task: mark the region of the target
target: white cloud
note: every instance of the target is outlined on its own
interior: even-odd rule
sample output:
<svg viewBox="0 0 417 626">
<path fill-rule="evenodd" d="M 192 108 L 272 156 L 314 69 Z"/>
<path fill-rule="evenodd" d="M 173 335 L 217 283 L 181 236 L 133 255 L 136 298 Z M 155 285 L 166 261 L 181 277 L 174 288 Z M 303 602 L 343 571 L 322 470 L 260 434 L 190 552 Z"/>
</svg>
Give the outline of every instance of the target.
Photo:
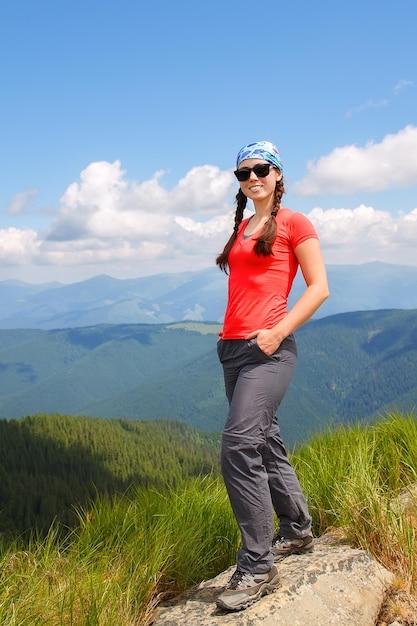
<svg viewBox="0 0 417 626">
<path fill-rule="evenodd" d="M 173 190 L 172 195 L 172 203 L 176 208 L 193 215 L 203 212 L 206 215 L 212 215 L 218 213 L 219 207 L 229 195 L 231 186 L 235 181 L 232 172 L 228 171 L 221 171 L 217 166 L 207 165 L 192 168 Z"/>
<path fill-rule="evenodd" d="M 230 188 L 233 178 L 230 172 L 221 172 L 218 167 L 206 165 L 194 168 L 169 192 L 159 184 L 164 172 L 157 172 L 152 179 L 141 183 L 126 180 L 124 171 L 119 161 L 113 163 L 99 162 L 90 164 L 81 174 L 79 183 L 72 183 L 61 198 L 61 206 L 47 235 L 48 239 L 57 241 L 88 239 L 96 237 L 113 239 L 117 237 L 132 240 L 144 238 L 152 240 L 160 237 L 162 233 L 171 229 L 175 216 L 178 212 L 203 219 L 218 212 L 223 208 L 230 210 L 229 198 Z"/>
<path fill-rule="evenodd" d="M 79 181 L 72 183 L 64 193 L 49 228 L 44 233 L 29 229 L 6 228 L 0 231 L 0 279 L 17 278 L 30 281 L 56 280 L 71 282 L 104 273 L 123 278 L 166 272 L 197 270 L 212 266 L 232 231 L 236 185 L 232 173 L 207 165 L 194 168 L 170 191 L 162 186 L 163 172 L 157 172 L 150 180 L 139 183 L 128 178 L 119 161 L 91 163 L 81 174 Z M 308 215 L 318 230 L 326 263 L 361 263 L 375 260 L 416 265 L 415 242 L 417 238 L 417 209 L 394 216 L 385 211 L 379 211 L 371 206 L 362 205 L 352 208 L 313 209 Z M 416 129 L 404 129 L 402 142 L 410 146 Z M 384 150 L 380 145 L 374 155 L 388 149 L 393 142 L 387 137 Z M 370 156 L 365 147 L 362 156 L 366 160 Z"/>
<path fill-rule="evenodd" d="M 176 216 L 174 219 L 175 223 L 179 225 L 183 230 L 200 236 L 206 239 L 225 232 L 232 230 L 233 224 L 233 215 L 229 212 L 228 214 L 217 216 L 206 222 L 198 222 L 188 217 L 180 216 Z"/>
<path fill-rule="evenodd" d="M 163 172 L 156 172 L 152 179 L 139 183 L 128 179 L 119 161 L 92 163 L 80 173 L 80 179 L 69 186 L 61 198 L 59 206 L 50 225 L 44 233 L 27 232 L 14 229 L 0 231 L 1 249 L 8 261 L 22 267 L 31 264 L 33 272 L 44 275 L 47 266 L 57 279 L 60 273 L 74 275 L 74 271 L 91 275 L 105 272 L 110 274 L 135 276 L 160 272 L 199 269 L 213 263 L 232 227 L 231 209 L 236 186 L 231 172 L 208 165 L 193 168 L 173 189 L 167 190 L 161 184 Z"/>
<path fill-rule="evenodd" d="M 293 185 L 292 191 L 296 194 L 307 196 L 334 193 L 340 193 L 344 194 L 362 191 L 369 192 L 409 186 L 417 183 L 417 128 L 410 125 L 395 134 L 389 134 L 379 143 L 370 143 L 363 147 L 352 145 L 336 148 L 329 155 L 322 157 L 316 161 L 310 161 L 307 166 L 308 171 L 305 177 Z"/>
<path fill-rule="evenodd" d="M 4 229 L 0 229 L 0 267 L 19 265 L 32 262 L 37 257 L 40 243 L 36 232 L 30 229 L 21 230 L 13 227 Z"/>
<path fill-rule="evenodd" d="M 361 205 L 353 209 L 335 209 L 324 210 L 320 208 L 313 209 L 308 215 L 318 231 L 324 256 L 327 263 L 358 264 L 377 260 L 389 263 L 415 265 L 417 261 L 415 249 L 415 242 L 417 238 L 417 208 L 407 214 L 402 213 L 396 217 L 385 211 L 379 211 L 369 206 Z"/>
</svg>

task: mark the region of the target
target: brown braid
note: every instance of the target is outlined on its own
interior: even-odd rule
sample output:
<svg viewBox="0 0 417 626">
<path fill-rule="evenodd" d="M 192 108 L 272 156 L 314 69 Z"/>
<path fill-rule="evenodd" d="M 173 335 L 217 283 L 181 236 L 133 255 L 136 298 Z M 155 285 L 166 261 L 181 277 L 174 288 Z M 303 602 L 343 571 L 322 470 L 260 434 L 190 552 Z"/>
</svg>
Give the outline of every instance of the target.
<svg viewBox="0 0 417 626">
<path fill-rule="evenodd" d="M 254 252 L 259 256 L 267 256 L 272 254 L 272 245 L 276 237 L 277 230 L 275 217 L 280 207 L 282 197 L 285 192 L 283 177 L 277 183 L 274 192 L 274 202 L 270 217 L 265 224 L 263 230 L 257 238 L 254 248 Z M 233 233 L 227 242 L 222 253 L 217 257 L 216 262 L 222 271 L 228 274 L 228 256 L 237 236 L 239 226 L 242 221 L 245 207 L 246 207 L 247 199 L 240 188 L 235 198 L 237 206 L 235 214 L 235 220 Z"/>
<path fill-rule="evenodd" d="M 222 253 L 216 258 L 216 262 L 220 269 L 226 273 L 228 273 L 228 259 L 229 253 L 236 239 L 240 223 L 242 222 L 243 218 L 244 211 L 247 203 L 247 197 L 243 193 L 240 188 L 236 196 L 236 205 L 237 205 L 235 213 L 234 227 L 233 232 L 226 244 L 224 248 Z"/>
</svg>

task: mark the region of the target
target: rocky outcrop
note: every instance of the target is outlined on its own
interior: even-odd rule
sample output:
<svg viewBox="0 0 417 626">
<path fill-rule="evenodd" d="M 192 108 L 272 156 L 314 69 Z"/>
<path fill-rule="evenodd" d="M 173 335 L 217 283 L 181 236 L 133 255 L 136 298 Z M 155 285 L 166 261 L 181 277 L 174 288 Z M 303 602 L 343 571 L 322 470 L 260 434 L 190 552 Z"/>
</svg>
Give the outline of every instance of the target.
<svg viewBox="0 0 417 626">
<path fill-rule="evenodd" d="M 234 567 L 188 591 L 167 606 L 159 607 L 152 626 L 307 626 L 319 624 L 323 626 L 374 626 L 383 601 L 385 592 L 393 576 L 363 550 L 354 549 L 329 534 L 315 540 L 315 551 L 308 555 L 293 555 L 280 562 L 279 567 L 282 578 L 281 584 L 275 593 L 264 597 L 245 611 L 234 613 L 226 613 L 216 608 L 215 601 L 233 572 Z"/>
</svg>

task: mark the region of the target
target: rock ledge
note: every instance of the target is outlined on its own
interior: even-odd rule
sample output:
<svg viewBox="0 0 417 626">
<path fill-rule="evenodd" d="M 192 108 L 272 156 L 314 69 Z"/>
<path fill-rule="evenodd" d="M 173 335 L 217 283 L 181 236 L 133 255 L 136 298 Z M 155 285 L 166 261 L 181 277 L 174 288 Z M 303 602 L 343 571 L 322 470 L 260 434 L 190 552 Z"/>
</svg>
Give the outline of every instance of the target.
<svg viewBox="0 0 417 626">
<path fill-rule="evenodd" d="M 315 624 L 322 626 L 374 626 L 383 601 L 386 590 L 394 577 L 363 550 L 354 549 L 329 533 L 315 540 L 315 551 L 308 555 L 292 555 L 278 564 L 282 579 L 280 588 L 273 594 L 266 596 L 243 612 L 226 613 L 217 609 L 215 602 L 234 570 L 233 566 L 211 580 L 205 582 L 183 594 L 167 606 L 161 606 L 155 614 L 153 626 L 304 626 Z"/>
</svg>

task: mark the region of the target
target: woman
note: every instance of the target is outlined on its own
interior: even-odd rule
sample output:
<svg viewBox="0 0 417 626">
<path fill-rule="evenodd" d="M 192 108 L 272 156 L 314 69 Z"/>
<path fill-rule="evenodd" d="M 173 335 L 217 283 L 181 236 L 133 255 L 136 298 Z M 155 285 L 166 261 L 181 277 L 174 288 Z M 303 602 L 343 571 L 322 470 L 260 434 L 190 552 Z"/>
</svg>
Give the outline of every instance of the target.
<svg viewBox="0 0 417 626">
<path fill-rule="evenodd" d="M 229 275 L 228 300 L 223 327 L 218 344 L 218 355 L 223 367 L 226 393 L 229 403 L 229 411 L 222 438 L 221 467 L 232 508 L 241 532 L 241 547 L 238 553 L 236 570 L 217 602 L 218 607 L 225 610 L 243 610 L 264 595 L 276 589 L 280 578 L 274 562 L 290 554 L 310 552 L 313 548 L 311 521 L 306 501 L 283 445 L 276 416 L 277 409 L 289 385 L 296 362 L 297 351 L 293 332 L 309 319 L 328 296 L 327 278 L 316 231 L 305 215 L 281 207 L 281 198 L 284 193 L 283 168 L 277 148 L 270 142 L 262 141 L 244 146 L 238 153 L 235 175 L 240 184 L 233 233 L 217 260 L 219 267 Z M 287 312 L 287 299 L 299 265 L 307 288 L 291 310 Z M 255 211 L 251 217 L 242 219 L 248 197 L 253 203 Z M 280 525 L 275 541 L 273 514 L 275 509 Z"/>
</svg>

